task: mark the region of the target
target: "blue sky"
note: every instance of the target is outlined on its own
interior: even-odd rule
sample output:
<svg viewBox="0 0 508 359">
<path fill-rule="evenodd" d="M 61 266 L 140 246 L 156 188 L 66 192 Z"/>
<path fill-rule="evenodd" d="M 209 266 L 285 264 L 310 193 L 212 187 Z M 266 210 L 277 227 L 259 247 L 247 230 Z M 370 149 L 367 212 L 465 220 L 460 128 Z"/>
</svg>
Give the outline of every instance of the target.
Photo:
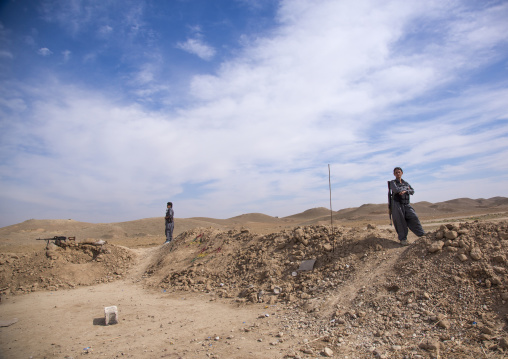
<svg viewBox="0 0 508 359">
<path fill-rule="evenodd" d="M 333 210 L 386 201 L 386 180 L 391 179 L 393 167 L 400 166 L 416 191 L 412 201 L 437 202 L 461 197 L 482 198 L 508 195 L 508 1 L 493 1 L 255 0 L 89 1 L 72 0 L 4 1 L 0 4 L 0 227 L 31 219 L 69 218 L 92 222 L 113 222 L 163 216 L 166 202 L 173 200 L 176 218 L 200 216 L 227 218 L 256 211 L 275 216 L 288 216 L 313 207 L 329 207 L 328 167 L 330 163 Z"/>
</svg>

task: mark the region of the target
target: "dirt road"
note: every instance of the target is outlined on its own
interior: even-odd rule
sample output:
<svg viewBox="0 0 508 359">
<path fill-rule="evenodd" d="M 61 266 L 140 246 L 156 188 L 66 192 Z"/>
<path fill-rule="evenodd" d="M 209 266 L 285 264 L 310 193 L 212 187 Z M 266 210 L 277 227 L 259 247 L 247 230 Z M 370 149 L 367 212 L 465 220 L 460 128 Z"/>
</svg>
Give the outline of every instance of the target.
<svg viewBox="0 0 508 359">
<path fill-rule="evenodd" d="M 203 293 L 172 294 L 147 290 L 141 285 L 141 273 L 153 248 L 137 249 L 138 261 L 124 280 L 87 287 L 49 292 L 45 291 L 7 298 L 0 306 L 0 319 L 5 320 L 17 318 L 18 322 L 8 327 L 0 328 L 0 358 L 74 358 L 88 353 L 91 357 L 164 358 L 281 358 L 292 344 L 290 338 L 276 337 L 281 331 L 277 324 L 277 318 L 283 315 L 284 310 L 278 305 L 268 307 L 262 304 L 236 305 L 231 300 L 224 301 Z M 119 324 L 104 326 L 104 307 L 117 305 L 119 313 Z"/>
</svg>

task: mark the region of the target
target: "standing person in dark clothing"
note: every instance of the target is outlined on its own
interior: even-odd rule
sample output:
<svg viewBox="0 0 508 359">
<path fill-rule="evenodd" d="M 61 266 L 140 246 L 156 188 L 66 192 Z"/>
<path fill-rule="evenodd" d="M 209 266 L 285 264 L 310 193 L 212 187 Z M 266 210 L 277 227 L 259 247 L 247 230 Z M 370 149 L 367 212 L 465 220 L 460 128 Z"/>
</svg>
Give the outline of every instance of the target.
<svg viewBox="0 0 508 359">
<path fill-rule="evenodd" d="M 166 239 L 165 243 L 169 243 L 172 241 L 172 237 L 174 226 L 174 212 L 172 208 L 172 202 L 168 202 L 167 204 L 167 208 L 165 218 L 165 231 Z"/>
<path fill-rule="evenodd" d="M 423 236 L 425 233 L 415 211 L 410 204 L 410 195 L 414 195 L 414 190 L 409 183 L 403 180 L 402 177 L 403 172 L 400 167 L 396 167 L 393 172 L 396 178 L 390 182 L 391 200 L 391 206 L 394 225 L 400 241 L 401 245 L 405 246 L 409 245 L 407 240 L 408 228 L 417 236 Z"/>
</svg>

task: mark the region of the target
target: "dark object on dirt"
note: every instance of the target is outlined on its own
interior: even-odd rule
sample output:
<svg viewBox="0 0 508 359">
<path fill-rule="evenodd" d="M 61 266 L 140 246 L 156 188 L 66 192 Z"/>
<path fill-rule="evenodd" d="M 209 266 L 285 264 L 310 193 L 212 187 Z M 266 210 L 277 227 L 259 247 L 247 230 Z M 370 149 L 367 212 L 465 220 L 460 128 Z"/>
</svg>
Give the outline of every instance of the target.
<svg viewBox="0 0 508 359">
<path fill-rule="evenodd" d="M 311 260 L 306 260 L 302 261 L 298 269 L 298 271 L 311 271 L 314 269 L 314 265 L 316 261 L 316 259 L 309 259 Z"/>
<path fill-rule="evenodd" d="M 391 285 L 387 287 L 387 290 L 390 292 L 397 292 L 401 289 L 400 288 L 398 285 L 394 284 L 395 285 Z"/>
<path fill-rule="evenodd" d="M 13 318 L 13 319 L 4 320 L 0 320 L 0 327 L 7 327 L 12 325 L 19 321 L 18 320 L 17 318 Z"/>
<path fill-rule="evenodd" d="M 67 240 L 72 241 L 70 240 L 75 241 L 75 237 L 56 236 L 52 238 L 43 238 L 45 239 L 39 238 L 35 240 L 45 240 L 47 243 L 46 248 L 50 247 L 49 246 L 50 241 L 54 241 L 54 244 L 58 246 L 60 246 L 61 242 L 66 242 Z"/>
</svg>

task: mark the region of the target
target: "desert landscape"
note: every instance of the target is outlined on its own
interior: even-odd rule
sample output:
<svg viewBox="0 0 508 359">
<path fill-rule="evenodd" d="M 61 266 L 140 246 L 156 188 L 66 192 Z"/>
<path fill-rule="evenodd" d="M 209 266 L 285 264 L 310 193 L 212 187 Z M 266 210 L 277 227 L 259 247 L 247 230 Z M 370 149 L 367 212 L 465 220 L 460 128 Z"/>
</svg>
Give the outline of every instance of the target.
<svg viewBox="0 0 508 359">
<path fill-rule="evenodd" d="M 164 244 L 164 218 L 150 218 L 118 223 L 86 223 L 68 219 L 32 219 L 0 229 L 0 358 L 75 358 L 84 356 L 110 358 L 501 358 L 508 356 L 508 197 L 496 197 L 488 199 L 458 199 L 437 203 L 419 202 L 413 205 L 427 234 L 419 238 L 411 234 L 408 247 L 400 247 L 395 231 L 389 224 L 386 204 L 371 204 L 332 212 L 325 208 L 314 208 L 295 215 L 279 218 L 257 213 L 245 214 L 228 219 L 198 218 L 176 218 L 173 243 Z M 105 325 L 104 307 L 117 306 L 117 324 Z M 75 237 L 75 241 L 43 241 L 56 236 Z"/>
</svg>

